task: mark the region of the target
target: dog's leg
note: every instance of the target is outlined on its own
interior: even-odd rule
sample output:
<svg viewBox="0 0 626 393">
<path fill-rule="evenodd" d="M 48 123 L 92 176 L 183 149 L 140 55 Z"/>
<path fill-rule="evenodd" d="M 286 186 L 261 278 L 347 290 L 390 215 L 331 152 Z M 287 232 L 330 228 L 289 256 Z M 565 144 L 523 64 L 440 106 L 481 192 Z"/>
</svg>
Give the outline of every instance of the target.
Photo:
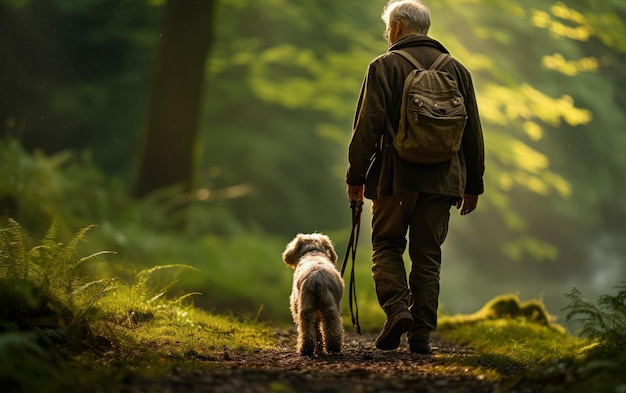
<svg viewBox="0 0 626 393">
<path fill-rule="evenodd" d="M 301 310 L 300 315 L 300 322 L 298 326 L 298 351 L 301 356 L 312 356 L 315 350 L 317 341 L 316 340 L 315 313 L 308 310 Z"/>
<path fill-rule="evenodd" d="M 332 353 L 337 353 L 341 352 L 343 341 L 344 330 L 343 329 L 343 324 L 340 311 L 338 308 L 329 308 L 324 311 L 322 327 L 323 331 L 324 345 L 327 352 Z"/>
<path fill-rule="evenodd" d="M 323 336 L 321 328 L 321 322 L 319 318 L 316 318 L 315 324 L 316 342 L 316 348 L 315 353 L 319 355 L 323 355 L 324 353 L 324 343 Z"/>
<path fill-rule="evenodd" d="M 296 297 L 293 293 L 290 297 L 290 310 L 292 315 L 293 321 L 295 325 L 299 325 L 299 317 L 300 311 L 298 306 L 298 302 L 297 295 Z"/>
</svg>

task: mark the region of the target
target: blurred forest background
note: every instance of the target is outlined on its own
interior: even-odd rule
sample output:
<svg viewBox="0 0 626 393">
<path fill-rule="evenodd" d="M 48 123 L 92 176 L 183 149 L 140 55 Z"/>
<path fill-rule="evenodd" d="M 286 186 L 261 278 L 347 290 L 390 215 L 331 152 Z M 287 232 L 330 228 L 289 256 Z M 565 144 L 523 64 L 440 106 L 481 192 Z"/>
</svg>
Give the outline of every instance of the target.
<svg viewBox="0 0 626 393">
<path fill-rule="evenodd" d="M 92 265 L 92 274 L 129 277 L 138 270 L 155 265 L 178 263 L 198 267 L 201 272 L 179 278 L 177 291 L 200 293 L 194 304 L 210 310 L 235 312 L 279 323 L 290 323 L 287 304 L 292 274 L 279 258 L 283 248 L 296 233 L 318 231 L 331 235 L 342 258 L 349 235 L 350 217 L 343 178 L 355 104 L 368 61 L 387 49 L 380 14 L 386 1 L 186 0 L 0 0 L 0 209 L 4 218 L 14 218 L 36 239 L 55 221 L 66 238 L 93 223 L 86 251 L 115 251 Z M 486 142 L 486 189 L 476 212 L 463 218 L 453 211 L 442 271 L 441 311 L 446 314 L 473 312 L 494 296 L 513 292 L 523 299 L 542 298 L 550 312 L 559 316 L 567 302 L 564 295 L 574 286 L 593 299 L 626 278 L 626 180 L 625 108 L 626 104 L 626 0 L 507 1 L 493 0 L 431 0 L 432 37 L 439 40 L 473 72 Z M 370 274 L 368 225 L 362 231 L 358 260 L 357 285 L 362 324 L 378 327 L 382 317 L 375 300 Z M 365 208 L 364 225 L 370 220 Z"/>
</svg>

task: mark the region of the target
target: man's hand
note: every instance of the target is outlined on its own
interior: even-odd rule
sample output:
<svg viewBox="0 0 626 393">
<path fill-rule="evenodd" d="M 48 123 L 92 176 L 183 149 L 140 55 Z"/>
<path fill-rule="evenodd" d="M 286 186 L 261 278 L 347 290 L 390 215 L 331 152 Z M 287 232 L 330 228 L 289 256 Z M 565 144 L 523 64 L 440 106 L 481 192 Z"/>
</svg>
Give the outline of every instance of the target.
<svg viewBox="0 0 626 393">
<path fill-rule="evenodd" d="M 461 215 L 465 215 L 471 213 L 476 208 L 478 200 L 478 195 L 464 194 L 463 198 L 457 202 L 457 206 L 456 204 L 457 209 L 461 209 L 460 212 Z"/>
<path fill-rule="evenodd" d="M 347 190 L 348 199 L 352 205 L 353 202 L 359 204 L 357 205 L 361 205 L 363 204 L 364 192 L 364 186 L 362 185 L 348 185 Z"/>
</svg>

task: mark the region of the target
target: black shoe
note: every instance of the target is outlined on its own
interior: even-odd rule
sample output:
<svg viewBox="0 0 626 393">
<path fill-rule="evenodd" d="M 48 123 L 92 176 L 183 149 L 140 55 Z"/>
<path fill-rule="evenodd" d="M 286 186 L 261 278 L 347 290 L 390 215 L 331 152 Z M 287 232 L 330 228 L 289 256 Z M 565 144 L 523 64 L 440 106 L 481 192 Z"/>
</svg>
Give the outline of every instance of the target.
<svg viewBox="0 0 626 393">
<path fill-rule="evenodd" d="M 430 347 L 429 343 L 409 343 L 409 348 L 411 353 L 424 355 L 428 355 L 432 354 L 432 351 Z"/>
<path fill-rule="evenodd" d="M 380 334 L 376 340 L 375 344 L 378 349 L 385 350 L 393 350 L 397 349 L 400 343 L 401 336 L 409 330 L 413 321 L 410 313 L 405 312 L 396 315 L 393 318 L 386 321 Z"/>
</svg>

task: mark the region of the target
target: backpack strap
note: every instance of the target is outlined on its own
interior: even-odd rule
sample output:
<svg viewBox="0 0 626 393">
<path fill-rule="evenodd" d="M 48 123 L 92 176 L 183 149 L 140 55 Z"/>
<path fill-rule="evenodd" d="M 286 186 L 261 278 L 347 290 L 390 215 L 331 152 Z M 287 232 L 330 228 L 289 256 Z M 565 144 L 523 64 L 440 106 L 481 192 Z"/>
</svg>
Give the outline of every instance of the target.
<svg viewBox="0 0 626 393">
<path fill-rule="evenodd" d="M 443 68 L 452 58 L 450 54 L 446 53 L 441 53 L 438 57 L 428 69 L 431 70 L 439 70 Z M 400 55 L 406 59 L 414 65 L 416 69 L 424 70 L 426 69 L 417 59 L 404 50 L 393 50 L 392 53 L 396 53 Z"/>
<path fill-rule="evenodd" d="M 396 53 L 400 55 L 406 59 L 414 65 L 416 69 L 424 70 L 426 69 L 417 59 L 404 50 L 393 50 L 392 53 Z"/>
<path fill-rule="evenodd" d="M 393 140 L 397 139 L 396 138 L 396 133 L 394 129 L 388 116 L 386 116 L 386 123 L 387 129 L 392 137 Z M 383 142 L 384 134 L 383 135 L 381 138 L 380 147 L 381 151 L 382 151 L 384 144 Z"/>
<path fill-rule="evenodd" d="M 401 49 L 397 50 L 394 50 L 390 53 L 395 53 L 402 56 L 407 60 L 417 69 L 422 70 L 426 69 L 418 60 L 406 51 Z M 386 123 L 387 129 L 391 135 L 392 139 L 396 139 L 396 133 L 394 129 L 388 116 L 386 116 Z M 383 145 L 382 139 L 384 138 L 384 133 L 381 139 L 381 145 L 380 147 L 382 151 Z"/>
<path fill-rule="evenodd" d="M 447 63 L 451 61 L 452 58 L 450 54 L 445 53 L 441 53 L 438 58 L 434 61 L 429 70 L 439 70 L 443 68 Z"/>
</svg>

